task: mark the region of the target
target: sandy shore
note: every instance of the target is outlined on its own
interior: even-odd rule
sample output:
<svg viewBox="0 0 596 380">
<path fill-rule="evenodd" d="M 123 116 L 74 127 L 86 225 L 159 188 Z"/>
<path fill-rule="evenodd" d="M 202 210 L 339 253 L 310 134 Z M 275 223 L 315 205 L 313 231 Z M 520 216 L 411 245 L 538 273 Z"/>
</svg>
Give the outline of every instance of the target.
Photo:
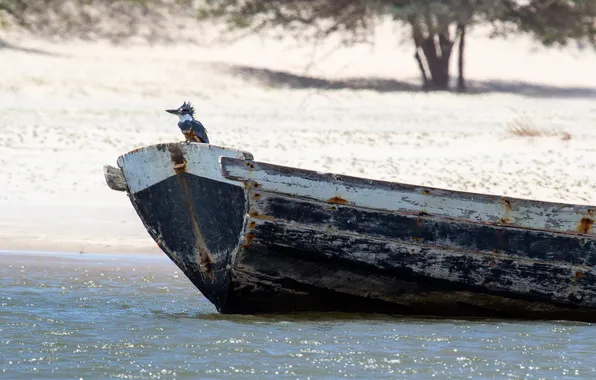
<svg viewBox="0 0 596 380">
<path fill-rule="evenodd" d="M 190 99 L 215 143 L 251 151 L 256 159 L 312 169 L 461 190 L 596 205 L 596 76 L 591 74 L 596 64 L 594 52 L 532 50 L 529 40 L 487 40 L 479 30 L 468 41 L 468 77 L 478 95 L 460 95 L 444 93 L 425 94 L 414 91 L 418 74 L 408 45 L 399 46 L 389 29 L 378 33 L 376 47 L 363 46 L 330 54 L 334 42 L 318 47 L 294 47 L 282 42 L 252 38 L 228 47 L 186 45 L 168 46 L 112 46 L 101 43 L 54 43 L 20 35 L 0 35 L 11 46 L 0 51 L 0 249 L 12 249 L 128 253 L 159 253 L 124 194 L 110 191 L 103 181 L 102 166 L 114 163 L 119 155 L 144 145 L 181 139 L 174 118 L 162 111 Z M 510 124 L 523 117 L 550 136 L 530 138 L 516 136 L 507 131 Z M 561 138 L 564 131 L 571 139 Z"/>
</svg>

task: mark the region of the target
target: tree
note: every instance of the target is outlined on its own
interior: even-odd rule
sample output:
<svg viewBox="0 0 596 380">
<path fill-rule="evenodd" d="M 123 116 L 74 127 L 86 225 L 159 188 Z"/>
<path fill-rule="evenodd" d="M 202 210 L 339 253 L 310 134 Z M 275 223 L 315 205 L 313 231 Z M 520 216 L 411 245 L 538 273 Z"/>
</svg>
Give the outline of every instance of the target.
<svg viewBox="0 0 596 380">
<path fill-rule="evenodd" d="M 594 45 L 596 10 L 596 0 L 528 0 L 523 2 L 516 0 L 280 0 L 206 0 L 206 4 L 202 9 L 200 17 L 221 19 L 232 29 L 243 29 L 254 32 L 281 27 L 295 36 L 304 39 L 321 39 L 337 33 L 341 34 L 345 45 L 367 42 L 376 20 L 384 16 L 390 16 L 393 20 L 409 26 L 414 47 L 414 56 L 420 70 L 423 88 L 430 90 L 447 90 L 451 81 L 450 64 L 455 46 L 458 42 L 458 67 L 457 90 L 465 91 L 464 64 L 465 37 L 467 29 L 473 24 L 484 23 L 492 24 L 495 36 L 516 33 L 528 33 L 544 45 L 565 45 L 571 41 L 585 39 Z"/>
<path fill-rule="evenodd" d="M 387 17 L 409 27 L 415 59 L 420 70 L 422 87 L 427 90 L 448 90 L 451 82 L 451 61 L 457 48 L 458 72 L 457 91 L 465 91 L 464 58 L 466 32 L 470 26 L 481 23 L 491 23 L 495 37 L 524 33 L 530 35 L 545 46 L 566 45 L 576 40 L 596 46 L 596 0 L 353 0 L 203 0 L 203 5 L 198 6 L 199 18 L 221 20 L 229 27 L 228 31 L 239 30 L 255 33 L 267 30 L 280 29 L 301 40 L 320 40 L 335 34 L 341 36 L 344 46 L 371 42 L 376 21 Z M 138 20 L 151 19 L 148 41 L 165 40 L 162 25 L 168 21 L 165 10 L 186 14 L 196 6 L 194 0 L 116 0 L 0 0 L 0 22 L 5 14 L 22 26 L 40 34 L 94 38 L 106 37 L 116 42 L 139 33 Z M 107 19 L 111 21 L 106 24 L 101 22 Z"/>
<path fill-rule="evenodd" d="M 63 38 L 108 39 L 116 44 L 134 36 L 144 38 L 149 42 L 173 41 L 180 38 L 179 33 L 169 35 L 165 26 L 175 18 L 188 15 L 189 11 L 193 6 L 193 0 L 177 0 L 173 2 L 169 0 L 0 0 L 0 26 L 9 27 L 17 25 L 30 32 L 43 36 L 54 36 Z"/>
<path fill-rule="evenodd" d="M 465 90 L 465 83 L 463 72 L 463 52 L 466 27 L 472 23 L 475 9 L 486 0 L 338 0 L 331 1 L 314 0 L 207 0 L 207 4 L 200 15 L 201 19 L 212 18 L 222 19 L 232 29 L 248 29 L 250 33 L 280 27 L 300 39 L 322 39 L 334 34 L 342 34 L 344 46 L 367 42 L 376 21 L 384 16 L 389 16 L 394 20 L 410 26 L 414 45 L 414 55 L 421 73 L 423 88 L 430 90 L 445 90 L 449 88 L 450 78 L 450 63 L 454 45 L 459 40 L 459 67 L 458 89 Z"/>
<path fill-rule="evenodd" d="M 458 91 L 465 91 L 464 64 L 465 33 L 467 28 L 473 21 L 474 14 L 482 4 L 482 0 L 422 1 L 394 1 L 389 5 L 390 13 L 394 20 L 398 20 L 410 26 L 415 49 L 414 57 L 420 70 L 424 89 L 445 90 L 449 89 L 450 79 L 450 63 L 454 45 L 459 39 L 458 72 L 458 78 L 457 87 Z"/>
<path fill-rule="evenodd" d="M 25 20 L 24 15 L 26 11 L 28 6 L 26 0 L 0 0 L 0 17 L 2 12 L 4 12 L 9 15 L 21 25 L 25 25 Z"/>
<path fill-rule="evenodd" d="M 592 0 L 532 0 L 521 3 L 514 0 L 501 0 L 497 8 L 483 15 L 485 19 L 493 24 L 495 35 L 508 35 L 514 33 L 527 33 L 545 46 L 565 46 L 574 41 L 582 41 L 596 47 L 596 1 Z"/>
</svg>

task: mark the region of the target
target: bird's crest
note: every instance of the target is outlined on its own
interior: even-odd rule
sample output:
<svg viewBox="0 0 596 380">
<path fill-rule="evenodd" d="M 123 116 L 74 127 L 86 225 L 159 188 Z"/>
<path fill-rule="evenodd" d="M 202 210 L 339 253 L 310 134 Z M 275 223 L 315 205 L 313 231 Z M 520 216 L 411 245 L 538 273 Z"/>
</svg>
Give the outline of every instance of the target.
<svg viewBox="0 0 596 380">
<path fill-rule="evenodd" d="M 190 102 L 187 102 L 185 101 L 182 106 L 179 107 L 179 111 L 183 114 L 195 115 L 194 114 L 195 110 L 194 109 Z"/>
</svg>

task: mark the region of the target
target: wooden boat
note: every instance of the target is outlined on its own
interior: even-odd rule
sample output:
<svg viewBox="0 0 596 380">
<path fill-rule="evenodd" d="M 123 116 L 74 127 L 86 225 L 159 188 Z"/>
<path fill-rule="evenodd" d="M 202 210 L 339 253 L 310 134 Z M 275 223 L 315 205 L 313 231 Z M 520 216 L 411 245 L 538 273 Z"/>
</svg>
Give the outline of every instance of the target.
<svg viewBox="0 0 596 380">
<path fill-rule="evenodd" d="M 317 172 L 255 161 L 250 153 L 212 145 L 192 143 L 168 143 L 148 146 L 118 157 L 118 167 L 105 166 L 105 178 L 111 189 L 126 191 L 146 229 L 159 246 L 221 313 L 255 313 L 329 310 L 460 317 L 479 316 L 596 321 L 596 231 L 593 227 L 596 207 L 529 200 L 445 190 Z"/>
</svg>

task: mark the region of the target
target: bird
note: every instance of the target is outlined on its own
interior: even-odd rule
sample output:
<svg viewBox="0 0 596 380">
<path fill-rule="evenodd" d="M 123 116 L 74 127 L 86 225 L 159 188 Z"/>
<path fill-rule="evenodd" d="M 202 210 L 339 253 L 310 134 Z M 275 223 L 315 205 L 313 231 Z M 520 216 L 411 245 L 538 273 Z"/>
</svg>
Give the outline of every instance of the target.
<svg viewBox="0 0 596 380">
<path fill-rule="evenodd" d="M 179 108 L 166 110 L 166 112 L 179 116 L 178 126 L 188 142 L 209 143 L 206 129 L 201 122 L 194 118 L 194 109 L 190 102 L 185 101 Z"/>
</svg>

